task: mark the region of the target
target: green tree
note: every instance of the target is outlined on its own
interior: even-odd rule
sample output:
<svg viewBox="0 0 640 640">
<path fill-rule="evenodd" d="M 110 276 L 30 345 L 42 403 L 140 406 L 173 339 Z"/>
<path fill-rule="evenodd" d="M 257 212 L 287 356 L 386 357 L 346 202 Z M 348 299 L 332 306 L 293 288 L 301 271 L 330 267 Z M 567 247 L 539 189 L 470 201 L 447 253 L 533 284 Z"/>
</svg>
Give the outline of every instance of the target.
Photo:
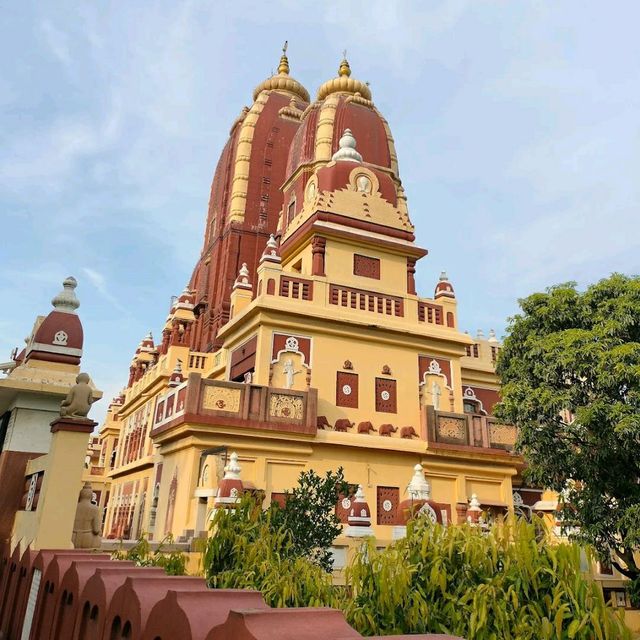
<svg viewBox="0 0 640 640">
<path fill-rule="evenodd" d="M 615 274 L 580 292 L 573 283 L 559 285 L 521 300 L 521 313 L 512 318 L 496 368 L 502 381 L 502 401 L 497 410 L 498 416 L 519 428 L 518 447 L 528 463 L 527 475 L 533 483 L 555 490 L 562 496 L 562 518 L 574 538 L 593 545 L 603 557 L 612 556 L 613 564 L 625 575 L 638 583 L 640 571 L 632 553 L 640 541 L 640 278 Z"/>
<path fill-rule="evenodd" d="M 341 523 L 335 512 L 335 507 L 340 495 L 350 495 L 350 488 L 344 478 L 343 469 L 339 468 L 336 472 L 329 471 L 322 477 L 312 470 L 300 473 L 296 488 L 285 494 L 282 506 L 274 501 L 265 511 L 251 496 L 245 496 L 235 509 L 218 512 L 212 524 L 213 534 L 208 540 L 205 556 L 206 575 L 214 585 L 220 581 L 215 577 L 224 572 L 237 570 L 245 560 L 243 556 L 249 549 L 262 548 L 267 538 L 275 547 L 275 553 L 284 558 L 303 558 L 327 573 L 331 572 L 333 562 L 330 550 L 334 540 L 341 532 Z"/>
<path fill-rule="evenodd" d="M 264 511 L 251 497 L 245 496 L 235 510 L 219 510 L 212 521 L 213 534 L 208 540 L 204 557 L 205 574 L 209 585 L 213 588 L 231 588 L 254 589 L 260 590 L 267 604 L 274 607 L 339 606 L 339 592 L 332 586 L 332 576 L 299 552 L 293 545 L 291 531 L 274 526 L 272 518 L 274 510 Z"/>
<path fill-rule="evenodd" d="M 335 512 L 335 508 L 340 496 L 350 495 L 352 491 L 345 479 L 341 466 L 336 472 L 328 471 L 321 477 L 312 470 L 301 472 L 297 485 L 290 493 L 286 493 L 283 506 L 273 502 L 270 508 L 273 528 L 289 531 L 291 539 L 291 552 L 295 555 L 305 557 L 328 572 L 332 570 L 333 561 L 330 549 L 335 539 L 342 531 L 341 523 Z"/>
<path fill-rule="evenodd" d="M 347 581 L 354 597 L 345 601 L 344 607 L 348 622 L 364 635 L 384 634 L 447 633 L 474 640 L 624 640 L 631 637 L 621 615 L 606 605 L 600 587 L 580 574 L 580 547 L 576 544 L 552 545 L 536 533 L 536 527 L 522 520 L 496 524 L 488 533 L 467 525 L 444 527 L 420 518 L 409 523 L 407 537 L 382 550 L 376 550 L 374 540 L 365 544 L 347 570 Z"/>
</svg>

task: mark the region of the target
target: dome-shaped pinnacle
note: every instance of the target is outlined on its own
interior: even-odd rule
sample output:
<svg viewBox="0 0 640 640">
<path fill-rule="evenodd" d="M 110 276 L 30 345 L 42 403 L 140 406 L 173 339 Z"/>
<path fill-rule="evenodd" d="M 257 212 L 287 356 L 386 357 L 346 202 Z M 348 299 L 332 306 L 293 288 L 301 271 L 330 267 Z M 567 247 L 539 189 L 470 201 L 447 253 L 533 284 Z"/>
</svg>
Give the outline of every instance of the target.
<svg viewBox="0 0 640 640">
<path fill-rule="evenodd" d="M 75 313 L 77 308 L 81 305 L 75 294 L 75 289 L 77 286 L 77 280 L 73 277 L 68 277 L 63 282 L 63 290 L 54 297 L 51 302 L 53 306 L 57 311 L 61 311 L 69 313 Z"/>
<path fill-rule="evenodd" d="M 339 141 L 339 149 L 333 154 L 332 159 L 334 161 L 348 161 L 362 163 L 362 156 L 356 149 L 356 140 L 350 129 L 346 128 L 344 131 Z"/>
<path fill-rule="evenodd" d="M 340 64 L 338 72 L 339 76 L 345 76 L 349 77 L 351 75 L 351 71 L 349 63 L 346 57 L 346 49 L 343 53 L 343 59 Z"/>
<path fill-rule="evenodd" d="M 273 75 L 258 85 L 253 92 L 253 99 L 256 100 L 261 91 L 266 91 L 276 90 L 288 93 L 305 102 L 309 102 L 310 98 L 309 93 L 302 84 L 289 75 L 290 70 L 288 58 L 286 54 L 289 42 L 285 41 L 279 63 L 277 74 Z"/>
<path fill-rule="evenodd" d="M 289 74 L 290 69 L 288 59 L 286 53 L 288 46 L 288 41 L 285 41 L 282 51 L 283 52 L 280 61 L 278 68 L 278 74 Z"/>
<path fill-rule="evenodd" d="M 322 84 L 318 91 L 317 100 L 324 100 L 328 95 L 335 93 L 343 93 L 358 94 L 366 100 L 371 100 L 371 91 L 369 87 L 366 83 L 351 77 L 351 69 L 344 51 L 344 56 L 339 66 L 337 77 L 329 80 Z"/>
</svg>

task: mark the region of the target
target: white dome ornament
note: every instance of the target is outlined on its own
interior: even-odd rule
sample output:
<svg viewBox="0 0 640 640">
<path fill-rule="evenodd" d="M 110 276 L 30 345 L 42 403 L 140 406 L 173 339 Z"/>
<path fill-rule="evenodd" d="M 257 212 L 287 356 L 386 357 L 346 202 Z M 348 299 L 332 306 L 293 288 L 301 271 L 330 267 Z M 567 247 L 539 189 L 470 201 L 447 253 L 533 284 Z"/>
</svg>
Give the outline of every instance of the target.
<svg viewBox="0 0 640 640">
<path fill-rule="evenodd" d="M 75 294 L 75 289 L 77 286 L 77 280 L 73 277 L 68 277 L 63 282 L 63 290 L 54 297 L 51 301 L 54 308 L 58 311 L 69 313 L 75 313 L 80 304 Z"/>
<path fill-rule="evenodd" d="M 356 141 L 350 129 L 346 129 L 339 141 L 339 149 L 333 154 L 332 159 L 334 161 L 347 161 L 361 163 L 363 159 L 360 153 L 356 149 Z"/>
<path fill-rule="evenodd" d="M 233 289 L 244 289 L 251 290 L 252 286 L 250 280 L 250 275 L 247 264 L 243 263 L 240 269 L 237 277 L 233 286 Z"/>
</svg>

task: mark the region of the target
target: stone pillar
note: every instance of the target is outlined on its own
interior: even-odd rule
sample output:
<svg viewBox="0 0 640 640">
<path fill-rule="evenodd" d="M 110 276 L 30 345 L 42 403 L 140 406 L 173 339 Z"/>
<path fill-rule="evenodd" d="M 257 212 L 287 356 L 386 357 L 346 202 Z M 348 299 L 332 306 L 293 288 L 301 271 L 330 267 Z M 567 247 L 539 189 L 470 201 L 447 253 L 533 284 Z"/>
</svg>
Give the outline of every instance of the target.
<svg viewBox="0 0 640 640">
<path fill-rule="evenodd" d="M 416 260 L 413 258 L 407 258 L 407 293 L 413 295 L 417 293 L 416 289 L 415 280 L 415 270 Z"/>
<path fill-rule="evenodd" d="M 77 418 L 58 417 L 51 424 L 51 439 L 49 453 L 33 459 L 27 464 L 25 475 L 33 481 L 35 477 L 34 489 L 40 489 L 37 501 L 33 499 L 33 495 L 30 491 L 23 509 L 16 513 L 11 539 L 13 547 L 19 543 L 24 550 L 28 544 L 33 549 L 51 548 L 62 549 L 73 549 L 72 538 L 79 493 L 82 486 L 82 477 L 89 436 L 97 423 L 87 418 Z"/>
<path fill-rule="evenodd" d="M 312 275 L 325 276 L 325 257 L 326 239 L 320 236 L 314 236 L 312 240 Z"/>
</svg>

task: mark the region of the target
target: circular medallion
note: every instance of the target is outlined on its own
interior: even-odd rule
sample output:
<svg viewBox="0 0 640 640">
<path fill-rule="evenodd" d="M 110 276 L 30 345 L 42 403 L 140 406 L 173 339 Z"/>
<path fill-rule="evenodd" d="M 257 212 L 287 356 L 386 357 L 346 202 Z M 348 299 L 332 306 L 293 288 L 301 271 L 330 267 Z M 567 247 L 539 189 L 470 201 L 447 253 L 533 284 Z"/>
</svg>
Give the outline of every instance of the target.
<svg viewBox="0 0 640 640">
<path fill-rule="evenodd" d="M 299 342 L 298 341 L 295 337 L 291 336 L 286 339 L 285 344 L 285 348 L 289 351 L 298 351 L 299 346 Z"/>
<path fill-rule="evenodd" d="M 390 395 L 389 391 L 385 390 L 383 391 L 382 391 L 380 395 L 382 399 L 382 400 L 387 401 L 390 399 Z"/>
<path fill-rule="evenodd" d="M 388 512 L 392 510 L 392 506 L 393 506 L 391 501 L 387 499 L 388 500 L 384 500 L 382 507 L 385 512 Z"/>
<path fill-rule="evenodd" d="M 347 384 L 345 384 L 344 386 L 343 384 L 342 390 L 343 394 L 347 396 L 351 395 L 352 391 L 351 386 Z"/>
<path fill-rule="evenodd" d="M 341 503 L 342 507 L 346 510 L 348 510 L 351 506 L 351 502 L 349 498 L 344 498 Z"/>
</svg>

